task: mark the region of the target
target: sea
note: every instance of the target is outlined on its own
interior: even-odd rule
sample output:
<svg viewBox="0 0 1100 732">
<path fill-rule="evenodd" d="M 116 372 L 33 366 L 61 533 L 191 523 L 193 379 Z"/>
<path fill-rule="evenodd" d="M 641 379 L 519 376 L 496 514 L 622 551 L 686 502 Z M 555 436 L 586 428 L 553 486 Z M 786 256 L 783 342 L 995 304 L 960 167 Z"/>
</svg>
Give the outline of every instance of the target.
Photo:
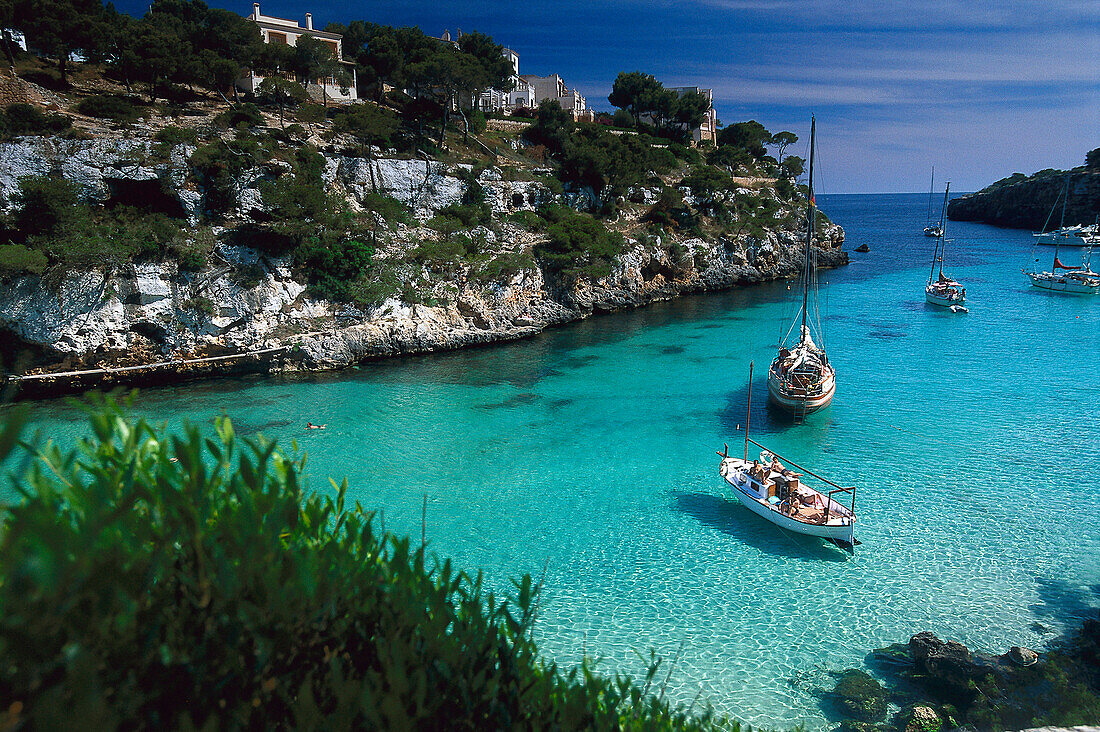
<svg viewBox="0 0 1100 732">
<path fill-rule="evenodd" d="M 949 221 L 945 270 L 965 284 L 969 314 L 956 314 L 924 303 L 934 241 L 921 235 L 928 203 L 924 194 L 818 196 L 819 206 L 846 230 L 850 265 L 821 273 L 818 298 L 825 345 L 838 376 L 834 404 L 797 425 L 766 407 L 765 371 L 795 313 L 797 283 L 780 282 L 692 296 L 551 329 L 529 340 L 452 353 L 385 360 L 334 374 L 245 378 L 145 390 L 136 397 L 134 413 L 170 427 L 189 422 L 211 430 L 214 417 L 228 414 L 240 434 L 264 434 L 288 450 L 305 451 L 311 489 L 324 492 L 346 477 L 352 498 L 384 517 L 386 529 L 419 537 L 424 519 L 429 548 L 471 572 L 484 569 L 490 586 L 504 592 L 525 572 L 542 579 L 544 589 L 533 634 L 546 655 L 567 668 L 588 655 L 605 673 L 641 674 L 652 651 L 665 659 L 666 698 L 700 709 L 707 705 L 756 726 L 825 728 L 827 708 L 821 697 L 843 668 L 869 668 L 869 652 L 926 630 L 986 653 L 1002 653 L 1014 644 L 1041 650 L 1100 604 L 1100 385 L 1097 375 L 1100 298 L 1035 290 L 1020 270 L 1053 262 L 1053 250 L 1034 247 L 1032 233 Z M 803 466 L 858 490 L 855 553 L 779 529 L 735 503 L 718 474 L 718 451 L 743 452 L 747 409 L 753 438 Z M 33 405 L 32 432 L 66 443 L 89 432 L 80 411 L 61 400 Z M 306 431 L 306 421 L 328 426 Z"/>
</svg>

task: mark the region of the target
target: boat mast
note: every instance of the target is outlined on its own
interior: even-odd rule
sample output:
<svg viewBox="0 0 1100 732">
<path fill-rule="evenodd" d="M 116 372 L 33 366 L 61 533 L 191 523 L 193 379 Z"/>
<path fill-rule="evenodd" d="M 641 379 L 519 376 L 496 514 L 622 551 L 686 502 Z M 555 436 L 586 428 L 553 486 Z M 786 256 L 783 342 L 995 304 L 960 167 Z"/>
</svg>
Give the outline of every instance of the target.
<svg viewBox="0 0 1100 732">
<path fill-rule="evenodd" d="M 943 243 L 940 248 L 939 265 L 939 272 L 942 277 L 943 261 L 945 257 L 946 241 L 946 211 L 948 203 L 949 191 L 950 184 L 948 181 L 945 191 L 945 196 L 943 206 L 941 213 L 939 241 Z"/>
<path fill-rule="evenodd" d="M 1054 263 L 1052 263 L 1052 273 L 1056 273 L 1056 265 L 1058 261 L 1059 235 L 1064 227 L 1064 223 L 1066 207 L 1068 200 L 1070 176 L 1067 172 L 1063 194 L 1063 203 L 1059 231 L 1053 235 L 1055 247 Z"/>
<path fill-rule="evenodd" d="M 748 399 L 746 411 L 746 424 L 744 450 L 744 459 L 747 463 L 747 453 L 749 441 L 749 428 L 751 416 L 751 402 L 752 384 L 753 368 L 754 364 L 750 360 L 750 370 L 748 388 Z"/>
<path fill-rule="evenodd" d="M 926 219 L 926 225 L 931 225 L 932 221 L 932 207 L 934 184 L 934 164 L 931 170 L 931 176 Z"/>
<path fill-rule="evenodd" d="M 802 316 L 800 336 L 800 343 L 805 340 L 808 301 L 808 292 L 810 276 L 812 239 L 815 220 L 815 202 L 813 184 L 813 177 L 815 130 L 815 119 L 812 115 L 811 123 L 810 154 L 808 188 L 808 225 L 803 280 L 803 293 Z"/>
</svg>

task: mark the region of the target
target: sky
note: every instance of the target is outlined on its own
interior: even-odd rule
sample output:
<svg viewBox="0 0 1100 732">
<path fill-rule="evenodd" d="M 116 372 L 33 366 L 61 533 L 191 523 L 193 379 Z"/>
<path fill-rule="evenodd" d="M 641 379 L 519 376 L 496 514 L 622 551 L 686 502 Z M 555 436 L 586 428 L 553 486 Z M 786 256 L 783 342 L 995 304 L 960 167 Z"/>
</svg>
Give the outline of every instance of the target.
<svg viewBox="0 0 1100 732">
<path fill-rule="evenodd" d="M 818 138 L 815 188 L 819 193 L 927 192 L 931 167 L 936 166 L 937 189 L 950 180 L 953 191 L 973 191 L 1017 171 L 1029 174 L 1045 168 L 1069 168 L 1083 164 L 1086 151 L 1100 146 L 1100 0 L 608 0 L 377 0 L 359 4 L 348 0 L 263 0 L 263 14 L 300 19 L 311 10 L 316 27 L 357 18 L 392 26 L 415 25 L 432 35 L 479 30 L 520 54 L 520 73 L 557 74 L 587 97 L 590 108 L 611 111 L 607 96 L 618 72 L 639 70 L 654 75 L 667 86 L 712 87 L 719 119 L 726 124 L 754 119 L 773 132 L 789 129 L 801 138 L 789 151 L 806 157 L 810 115 L 816 115 Z M 208 0 L 209 4 L 248 14 L 252 3 Z M 116 3 L 121 10 L 141 14 L 148 3 L 132 0 Z"/>
</svg>

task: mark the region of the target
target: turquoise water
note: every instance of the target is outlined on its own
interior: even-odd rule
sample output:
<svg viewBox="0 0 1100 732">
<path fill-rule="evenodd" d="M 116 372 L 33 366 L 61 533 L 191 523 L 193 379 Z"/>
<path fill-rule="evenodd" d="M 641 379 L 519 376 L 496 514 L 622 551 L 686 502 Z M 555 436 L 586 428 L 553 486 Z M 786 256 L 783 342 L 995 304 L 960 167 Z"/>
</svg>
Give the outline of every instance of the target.
<svg viewBox="0 0 1100 732">
<path fill-rule="evenodd" d="M 922 236 L 924 195 L 819 196 L 825 211 L 848 231 L 848 250 L 866 242 L 872 249 L 844 269 L 821 273 L 824 328 L 839 387 L 834 405 L 798 427 L 767 411 L 763 374 L 792 309 L 787 282 L 697 297 L 588 320 L 518 343 L 458 353 L 381 362 L 339 375 L 243 380 L 147 391 L 138 400 L 138 412 L 158 421 L 208 423 L 220 412 L 232 416 L 239 432 L 258 432 L 308 451 L 313 487 L 328 491 L 327 477 L 349 478 L 353 495 L 367 507 L 383 509 L 387 528 L 418 535 L 425 494 L 430 545 L 468 568 L 484 568 L 497 588 L 521 572 L 546 573 L 546 590 L 535 632 L 544 650 L 565 664 L 600 655 L 605 669 L 640 670 L 636 651 L 678 656 L 669 691 L 679 702 L 700 699 L 753 724 L 824 726 L 815 687 L 832 685 L 826 671 L 861 665 L 869 650 L 926 629 L 993 653 L 1017 644 L 1040 648 L 1100 599 L 1100 503 L 1094 496 L 1100 472 L 1100 389 L 1094 353 L 1100 330 L 1100 298 L 1037 292 L 1019 271 L 1031 261 L 1031 234 L 951 222 L 948 270 L 967 286 L 970 315 L 952 315 L 923 303 L 931 241 Z M 813 539 L 790 536 L 723 497 L 715 449 L 740 450 L 749 360 L 757 362 L 751 413 L 755 438 L 796 461 L 858 488 L 859 546 L 853 557 Z M 59 402 L 35 406 L 35 421 L 45 434 L 67 440 L 83 428 L 75 411 Z M 305 431 L 305 420 L 329 424 L 325 431 Z"/>
</svg>

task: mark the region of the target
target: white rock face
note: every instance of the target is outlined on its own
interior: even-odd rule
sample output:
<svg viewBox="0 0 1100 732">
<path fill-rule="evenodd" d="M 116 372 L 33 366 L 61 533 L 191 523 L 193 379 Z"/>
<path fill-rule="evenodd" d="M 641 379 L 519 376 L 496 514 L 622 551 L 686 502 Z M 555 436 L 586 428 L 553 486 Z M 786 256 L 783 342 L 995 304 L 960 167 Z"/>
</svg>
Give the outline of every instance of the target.
<svg viewBox="0 0 1100 732">
<path fill-rule="evenodd" d="M 150 360 L 287 346 L 293 353 L 283 367 L 309 369 L 341 367 L 371 357 L 442 350 L 533 335 L 545 327 L 585 317 L 594 311 L 630 307 L 687 293 L 796 274 L 800 266 L 801 236 L 787 231 L 767 231 L 760 240 L 716 241 L 654 237 L 629 244 L 604 279 L 570 282 L 529 266 L 488 282 L 464 265 L 443 272 L 408 261 L 407 252 L 438 235 L 426 228 L 401 225 L 379 242 L 379 256 L 401 263 L 402 285 L 413 285 L 439 305 L 407 304 L 394 297 L 369 311 L 313 299 L 294 276 L 290 259 L 263 255 L 251 249 L 219 243 L 207 267 L 198 272 L 180 271 L 173 262 L 143 262 L 114 272 L 92 271 L 57 278 L 21 277 L 0 286 L 0 327 L 62 358 L 96 353 Z M 110 195 L 111 181 L 165 180 L 193 221 L 198 219 L 202 198 L 187 161 L 194 148 L 177 146 L 166 160 L 152 157 L 150 142 L 138 140 L 67 141 L 50 138 L 27 138 L 0 145 L 0 194 L 9 210 L 20 177 L 58 170 L 78 184 L 86 198 L 103 201 Z M 462 199 L 470 166 L 449 166 L 435 161 L 328 156 L 325 175 L 332 188 L 360 204 L 372 190 L 396 198 L 411 208 L 421 221 Z M 509 181 L 501 170 L 489 167 L 477 177 L 497 221 L 470 232 L 490 258 L 530 253 L 541 237 L 501 219 L 509 212 L 534 208 L 554 197 L 542 181 Z M 242 218 L 265 208 L 259 185 L 267 173 L 257 166 L 239 180 L 237 212 Z M 835 265 L 846 259 L 837 247 L 843 231 L 831 225 L 825 238 L 834 246 L 823 251 L 823 265 Z M 590 209 L 601 203 L 590 189 L 580 189 L 565 196 L 570 205 Z M 661 192 L 656 188 L 637 188 L 627 195 L 651 204 Z"/>
</svg>

